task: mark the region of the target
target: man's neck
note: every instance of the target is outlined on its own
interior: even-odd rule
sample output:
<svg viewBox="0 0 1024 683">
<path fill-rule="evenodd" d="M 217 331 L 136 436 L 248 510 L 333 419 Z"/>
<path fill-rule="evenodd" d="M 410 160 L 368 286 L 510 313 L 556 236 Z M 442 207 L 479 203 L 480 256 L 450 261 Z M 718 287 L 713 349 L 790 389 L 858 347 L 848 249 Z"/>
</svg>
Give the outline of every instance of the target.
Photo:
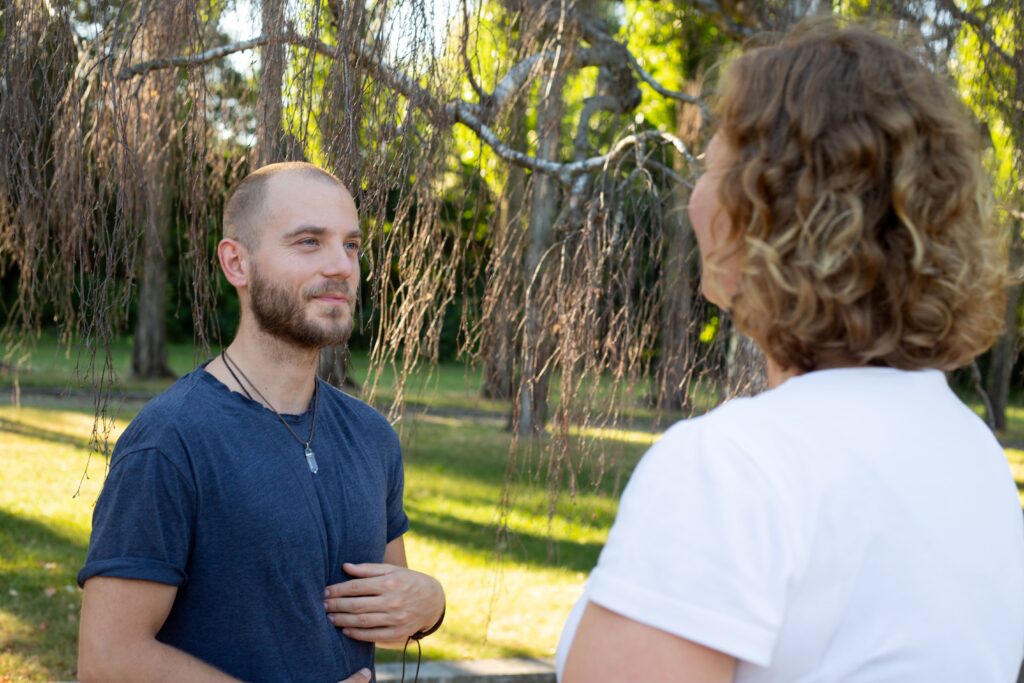
<svg viewBox="0 0 1024 683">
<path fill-rule="evenodd" d="M 319 354 L 318 349 L 304 349 L 284 342 L 248 325 L 243 321 L 235 338 L 226 350 L 231 362 L 231 368 L 225 367 L 223 357 L 218 357 L 207 366 L 208 371 L 233 391 L 250 394 L 251 398 L 281 413 L 297 414 L 306 411 L 313 394 Z M 237 379 L 231 374 L 230 370 L 234 370 Z"/>
</svg>

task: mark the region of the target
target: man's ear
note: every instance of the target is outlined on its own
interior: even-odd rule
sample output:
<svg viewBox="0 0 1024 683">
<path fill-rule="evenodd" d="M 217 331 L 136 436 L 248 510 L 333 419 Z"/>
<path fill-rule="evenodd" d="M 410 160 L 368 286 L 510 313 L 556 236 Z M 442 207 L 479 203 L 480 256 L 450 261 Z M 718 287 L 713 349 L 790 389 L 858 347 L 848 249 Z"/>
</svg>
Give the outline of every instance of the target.
<svg viewBox="0 0 1024 683">
<path fill-rule="evenodd" d="M 226 278 L 231 285 L 237 288 L 246 287 L 249 283 L 250 256 L 248 251 L 239 241 L 229 238 L 223 238 L 217 246 L 217 253 L 221 268 Z"/>
</svg>

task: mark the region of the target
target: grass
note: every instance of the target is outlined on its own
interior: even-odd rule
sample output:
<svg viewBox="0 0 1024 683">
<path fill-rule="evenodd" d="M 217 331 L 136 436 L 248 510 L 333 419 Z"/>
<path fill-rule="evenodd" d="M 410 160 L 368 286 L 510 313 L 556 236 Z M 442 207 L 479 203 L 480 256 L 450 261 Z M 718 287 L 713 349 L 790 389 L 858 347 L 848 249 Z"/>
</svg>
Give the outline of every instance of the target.
<svg viewBox="0 0 1024 683">
<path fill-rule="evenodd" d="M 424 657 L 436 659 L 552 655 L 565 618 L 599 552 L 614 515 L 618 485 L 625 477 L 608 476 L 597 490 L 559 498 L 556 517 L 549 521 L 550 494 L 541 474 L 541 452 L 523 448 L 519 453 L 520 470 L 507 520 L 512 533 L 499 539 L 500 508 L 510 438 L 499 427 L 475 424 L 462 418 L 408 415 L 400 424 L 407 462 L 407 509 L 413 526 L 405 541 L 411 565 L 438 577 L 447 588 L 449 603 L 445 628 L 424 642 Z M 74 677 L 80 593 L 74 579 L 86 553 L 92 508 L 103 479 L 105 459 L 88 451 L 93 417 L 92 402 L 28 395 L 20 408 L 0 404 L 0 468 L 8 485 L 0 487 L 0 681 L 68 680 Z M 627 473 L 652 435 L 612 431 L 594 442 L 603 444 L 612 469 Z M 122 405 L 114 415 L 112 439 L 116 437 L 138 407 L 139 403 Z M 399 655 L 384 650 L 381 661 L 393 660 Z M 587 467 L 579 468 L 582 478 L 593 476 Z"/>
<path fill-rule="evenodd" d="M 22 386 L 59 393 L 92 395 L 93 385 L 90 378 L 99 374 L 94 370 L 86 375 L 92 361 L 90 354 L 70 351 L 59 344 L 54 336 L 44 334 L 29 354 L 21 356 L 19 362 L 14 358 L 5 358 L 4 347 L 0 346 L 0 360 L 9 363 L 7 368 L 0 366 L 0 389 L 12 389 L 16 379 Z M 405 398 L 409 404 L 428 404 L 439 408 L 501 410 L 505 408 L 502 402 L 479 399 L 480 375 L 460 363 L 445 363 L 433 371 L 427 370 L 414 373 L 405 386 Z M 117 392 L 133 395 L 153 395 L 167 388 L 174 379 L 139 380 L 131 377 L 131 343 L 129 339 L 116 339 L 111 346 L 111 363 Z M 178 375 L 185 374 L 215 354 L 219 349 L 206 353 L 191 344 L 168 344 L 168 363 L 172 371 Z M 384 403 L 394 398 L 397 373 L 395 369 L 387 366 L 382 369 L 377 388 L 377 397 Z M 365 353 L 353 352 L 351 374 L 361 386 L 366 384 L 369 373 L 370 363 Z M 104 354 L 101 349 L 96 358 L 98 369 L 102 369 Z M 11 369 L 16 363 L 18 368 L 17 374 Z"/>
<path fill-rule="evenodd" d="M 510 440 L 499 420 L 467 419 L 467 409 L 493 411 L 498 418 L 507 408 L 506 404 L 478 401 L 479 373 L 455 364 L 415 375 L 406 387 L 408 401 L 431 406 L 430 415 L 409 410 L 398 424 L 405 450 L 407 476 L 406 505 L 413 527 L 405 539 L 411 565 L 438 577 L 448 590 L 448 615 L 444 628 L 424 642 L 424 657 L 436 659 L 553 655 L 562 624 L 599 552 L 615 514 L 617 495 L 635 461 L 656 436 L 647 431 L 587 429 L 584 434 L 606 459 L 604 477 L 585 463 L 574 466 L 579 494 L 558 497 L 553 517 L 543 451 L 523 445 L 519 451 L 506 522 L 512 533 L 499 536 Z M 74 371 L 75 358 L 57 350 L 52 340 L 44 340 L 20 374 L 21 385 L 48 390 L 50 395 L 27 392 L 19 409 L 0 394 L 0 464 L 4 485 L 0 487 L 0 682 L 73 679 L 81 594 L 74 580 L 87 548 L 92 509 L 104 475 L 105 460 L 89 450 L 94 421 L 91 392 L 80 382 L 81 393 L 60 397 Z M 1024 490 L 1024 408 L 1015 406 L 1008 411 L 1009 429 L 1003 438 L 1011 468 Z M 111 403 L 112 439 L 116 437 L 142 404 L 138 400 L 118 399 Z M 170 364 L 177 373 L 191 371 L 197 360 L 191 345 L 171 347 Z M 131 352 L 125 341 L 114 346 L 114 365 L 119 377 L 126 376 Z M 152 395 L 168 382 L 123 382 L 119 385 L 126 391 Z M 379 393 L 385 400 L 394 394 L 394 372 L 383 375 Z M 366 358 L 357 355 L 353 362 L 357 379 L 365 379 Z M 384 650 L 381 661 L 395 660 L 398 654 Z M 0 387 L 11 385 L 10 374 L 0 377 Z"/>
<path fill-rule="evenodd" d="M 12 369 L 17 361 L 0 346 L 0 369 L 0 391 L 13 389 L 15 380 L 22 386 L 54 393 L 91 397 L 95 388 L 90 378 L 98 375 L 104 361 L 103 349 L 97 355 L 97 367 L 86 376 L 91 360 L 90 354 L 71 351 L 58 344 L 55 336 L 45 333 L 34 345 L 31 353 L 21 355 L 16 374 Z M 406 381 L 401 393 L 405 406 L 443 412 L 489 412 L 501 415 L 511 412 L 507 401 L 480 398 L 482 375 L 479 369 L 456 362 L 443 362 L 434 368 L 424 362 Z M 683 413 L 656 413 L 645 406 L 644 397 L 651 393 L 650 385 L 643 383 L 627 386 L 603 380 L 596 386 L 596 399 L 604 403 L 614 394 L 622 416 L 646 424 L 669 424 L 683 417 Z M 172 383 L 172 379 L 140 380 L 130 377 L 131 341 L 125 337 L 112 342 L 110 357 L 117 392 L 137 396 L 151 396 L 165 389 Z M 365 392 L 372 388 L 374 404 L 389 407 L 398 390 L 400 370 L 389 365 L 382 367 L 378 376 L 370 373 L 370 362 L 365 352 L 352 352 L 350 374 Z M 168 363 L 173 372 L 179 375 L 185 374 L 217 352 L 204 353 L 192 344 L 169 344 Z M 696 382 L 691 397 L 699 412 L 715 406 L 719 399 L 716 391 L 706 383 Z M 560 374 L 553 373 L 550 383 L 551 411 L 559 404 Z M 588 384 L 580 388 L 580 392 L 591 388 Z"/>
</svg>

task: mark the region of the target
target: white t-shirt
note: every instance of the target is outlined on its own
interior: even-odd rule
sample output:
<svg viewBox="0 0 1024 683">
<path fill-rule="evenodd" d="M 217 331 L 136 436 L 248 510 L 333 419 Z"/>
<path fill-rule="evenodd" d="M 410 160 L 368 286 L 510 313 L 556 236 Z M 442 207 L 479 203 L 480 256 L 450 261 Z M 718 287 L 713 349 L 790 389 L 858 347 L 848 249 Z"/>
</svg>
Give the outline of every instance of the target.
<svg viewBox="0 0 1024 683">
<path fill-rule="evenodd" d="M 940 371 L 906 372 L 887 368 L 850 368 L 819 371 L 795 377 L 756 397 L 733 400 L 702 417 L 678 423 L 643 457 L 621 499 L 618 515 L 600 559 L 566 625 L 557 655 L 560 674 L 587 600 L 632 619 L 737 657 L 737 683 L 1008 683 L 1014 681 L 1024 652 L 1024 525 L 1017 491 L 1002 449 L 982 421 L 955 397 Z"/>
</svg>

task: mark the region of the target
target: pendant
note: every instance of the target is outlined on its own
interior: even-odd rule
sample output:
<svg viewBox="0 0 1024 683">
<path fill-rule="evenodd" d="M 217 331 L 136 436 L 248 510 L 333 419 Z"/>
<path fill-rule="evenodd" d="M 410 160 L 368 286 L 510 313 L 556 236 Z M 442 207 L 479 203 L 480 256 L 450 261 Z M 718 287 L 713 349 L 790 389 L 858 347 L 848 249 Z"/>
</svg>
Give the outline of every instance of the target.
<svg viewBox="0 0 1024 683">
<path fill-rule="evenodd" d="M 315 455 L 309 444 L 306 444 L 304 453 L 309 468 L 312 474 L 317 474 L 318 470 L 318 465 L 316 460 Z"/>
</svg>

